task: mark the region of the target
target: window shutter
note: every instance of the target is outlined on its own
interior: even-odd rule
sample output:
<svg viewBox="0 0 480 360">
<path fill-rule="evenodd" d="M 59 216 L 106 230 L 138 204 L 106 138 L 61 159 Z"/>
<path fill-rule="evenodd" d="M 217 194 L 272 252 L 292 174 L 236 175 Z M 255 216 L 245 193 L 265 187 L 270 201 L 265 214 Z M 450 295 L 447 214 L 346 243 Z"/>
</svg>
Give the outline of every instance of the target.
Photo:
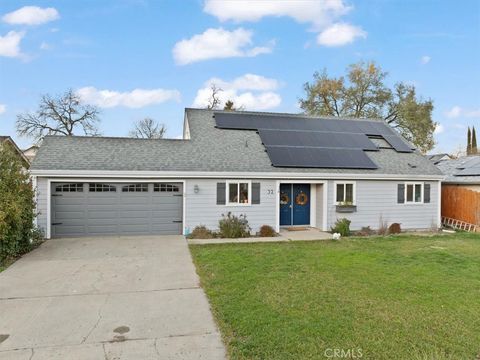
<svg viewBox="0 0 480 360">
<path fill-rule="evenodd" d="M 397 203 L 404 203 L 405 201 L 405 185 L 403 184 L 398 184 L 397 199 Z"/>
<path fill-rule="evenodd" d="M 252 204 L 260 204 L 260 183 L 252 183 L 252 194 L 251 201 L 252 199 Z"/>
<path fill-rule="evenodd" d="M 431 187 L 430 184 L 425 183 L 424 186 L 424 203 L 430 203 L 430 191 Z"/>
<path fill-rule="evenodd" d="M 226 203 L 226 183 L 217 183 L 217 205 L 225 205 Z"/>
</svg>

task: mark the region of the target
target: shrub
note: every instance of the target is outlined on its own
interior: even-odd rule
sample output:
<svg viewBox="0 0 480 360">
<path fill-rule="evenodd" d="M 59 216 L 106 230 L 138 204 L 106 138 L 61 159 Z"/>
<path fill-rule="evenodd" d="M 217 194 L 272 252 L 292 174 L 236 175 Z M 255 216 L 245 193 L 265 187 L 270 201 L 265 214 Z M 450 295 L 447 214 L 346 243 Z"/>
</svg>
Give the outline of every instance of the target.
<svg viewBox="0 0 480 360">
<path fill-rule="evenodd" d="M 225 238 L 236 238 L 249 237 L 251 230 L 249 226 L 245 215 L 241 215 L 237 217 L 230 212 L 226 214 L 222 214 L 222 219 L 219 220 L 219 233 L 220 237 Z"/>
<path fill-rule="evenodd" d="M 388 230 L 388 234 L 397 234 L 401 233 L 401 227 L 399 223 L 393 223 L 389 226 Z"/>
<path fill-rule="evenodd" d="M 350 225 L 351 221 L 345 218 L 337 219 L 337 220 L 335 224 L 330 230 L 334 233 L 340 233 L 342 237 L 349 236 L 350 234 Z"/>
<path fill-rule="evenodd" d="M 212 231 L 207 228 L 207 227 L 203 225 L 200 225 L 195 227 L 191 233 L 187 236 L 187 238 L 192 239 L 211 239 L 216 237 L 216 233 Z"/>
<path fill-rule="evenodd" d="M 375 234 L 375 231 L 368 226 L 366 227 L 362 227 L 356 234 L 356 235 L 361 236 L 370 236 Z"/>
<path fill-rule="evenodd" d="M 388 222 L 384 220 L 382 216 L 381 215 L 379 219 L 379 223 L 378 232 L 377 230 L 378 235 L 387 235 L 388 233 Z"/>
<path fill-rule="evenodd" d="M 8 259 L 17 257 L 31 250 L 38 237 L 43 237 L 34 228 L 33 221 L 35 213 L 34 191 L 31 186 L 28 172 L 25 171 L 22 163 L 18 156 L 10 146 L 6 145 L 0 146 L 0 251 L 0 264 Z"/>
<path fill-rule="evenodd" d="M 263 237 L 275 237 L 277 234 L 273 228 L 271 226 L 267 225 L 262 225 L 258 233 L 258 236 Z"/>
</svg>

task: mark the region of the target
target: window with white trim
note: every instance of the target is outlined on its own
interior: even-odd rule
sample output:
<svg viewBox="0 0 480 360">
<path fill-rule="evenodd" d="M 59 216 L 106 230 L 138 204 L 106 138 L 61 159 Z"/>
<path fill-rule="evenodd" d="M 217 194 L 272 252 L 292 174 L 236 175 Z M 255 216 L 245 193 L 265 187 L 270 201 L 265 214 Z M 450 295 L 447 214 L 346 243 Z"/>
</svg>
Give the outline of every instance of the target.
<svg viewBox="0 0 480 360">
<path fill-rule="evenodd" d="M 406 183 L 405 186 L 405 203 L 423 203 L 423 183 Z"/>
<path fill-rule="evenodd" d="M 89 192 L 116 192 L 116 186 L 111 185 L 107 184 L 97 183 L 90 183 L 89 186 Z"/>
<path fill-rule="evenodd" d="M 154 186 L 154 192 L 179 192 L 179 186 L 173 184 L 163 183 L 155 183 Z"/>
<path fill-rule="evenodd" d="M 251 182 L 244 182 L 238 181 L 240 182 L 228 182 L 226 188 L 226 196 L 228 205 L 249 205 L 251 202 Z"/>
<path fill-rule="evenodd" d="M 354 205 L 355 203 L 355 182 L 336 182 L 335 185 L 335 201 L 337 205 L 347 204 Z"/>
<path fill-rule="evenodd" d="M 146 183 L 140 183 L 136 184 L 132 184 L 126 185 L 122 187 L 122 192 L 148 192 L 148 184 Z"/>
<path fill-rule="evenodd" d="M 57 185 L 55 188 L 55 192 L 83 192 L 83 183 L 67 183 L 69 184 L 65 184 Z"/>
</svg>

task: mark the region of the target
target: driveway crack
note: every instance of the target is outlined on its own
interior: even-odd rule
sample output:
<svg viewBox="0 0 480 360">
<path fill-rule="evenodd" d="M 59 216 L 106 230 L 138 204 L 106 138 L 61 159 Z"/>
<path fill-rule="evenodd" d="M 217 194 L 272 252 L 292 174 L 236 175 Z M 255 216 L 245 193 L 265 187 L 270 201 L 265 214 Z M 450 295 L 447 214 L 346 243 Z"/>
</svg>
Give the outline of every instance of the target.
<svg viewBox="0 0 480 360">
<path fill-rule="evenodd" d="M 100 322 L 102 318 L 102 311 L 107 302 L 110 295 L 106 295 L 104 303 L 99 307 L 98 312 L 98 318 L 95 324 L 94 325 L 87 334 L 88 335 L 84 336 L 82 341 L 81 344 L 84 344 L 93 331 L 96 329 Z"/>
<path fill-rule="evenodd" d="M 31 348 L 31 354 L 29 360 L 32 360 L 34 356 L 35 352 L 34 354 L 34 350 L 35 349 Z"/>
</svg>

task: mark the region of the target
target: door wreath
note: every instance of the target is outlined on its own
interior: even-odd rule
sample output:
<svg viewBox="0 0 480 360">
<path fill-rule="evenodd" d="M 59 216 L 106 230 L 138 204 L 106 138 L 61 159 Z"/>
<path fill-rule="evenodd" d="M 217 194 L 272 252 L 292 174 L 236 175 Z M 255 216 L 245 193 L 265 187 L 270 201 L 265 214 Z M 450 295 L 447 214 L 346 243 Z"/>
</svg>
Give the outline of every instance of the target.
<svg viewBox="0 0 480 360">
<path fill-rule="evenodd" d="M 304 192 L 300 192 L 296 197 L 295 200 L 297 205 L 302 205 L 302 206 L 307 204 L 308 200 L 308 196 Z"/>
<path fill-rule="evenodd" d="M 285 193 L 281 193 L 280 198 L 280 204 L 282 205 L 286 205 L 288 204 L 290 200 L 288 195 Z"/>
</svg>

